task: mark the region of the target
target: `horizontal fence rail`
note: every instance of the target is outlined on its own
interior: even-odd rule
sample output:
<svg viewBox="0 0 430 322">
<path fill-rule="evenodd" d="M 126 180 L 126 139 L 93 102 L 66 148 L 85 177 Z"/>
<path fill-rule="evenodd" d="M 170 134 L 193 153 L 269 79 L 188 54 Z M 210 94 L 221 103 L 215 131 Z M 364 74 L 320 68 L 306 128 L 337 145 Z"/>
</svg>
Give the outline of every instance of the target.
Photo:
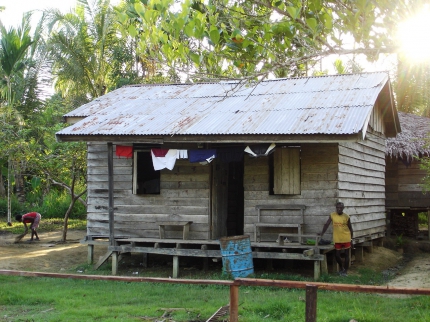
<svg viewBox="0 0 430 322">
<path fill-rule="evenodd" d="M 230 287 L 230 322 L 238 322 L 239 290 L 240 286 L 274 287 L 285 288 L 306 289 L 306 322 L 316 322 L 317 290 L 366 293 L 391 294 L 424 295 L 430 295 L 430 288 L 403 288 L 387 286 L 376 286 L 314 282 L 309 282 L 278 280 L 253 279 L 249 278 L 237 278 L 234 280 L 213 280 L 191 279 L 182 279 L 143 277 L 113 276 L 74 274 L 66 274 L 9 270 L 0 270 L 0 275 L 18 276 L 25 277 L 41 277 L 70 279 L 93 280 L 124 282 L 137 282 L 160 283 L 206 285 L 218 285 Z"/>
</svg>

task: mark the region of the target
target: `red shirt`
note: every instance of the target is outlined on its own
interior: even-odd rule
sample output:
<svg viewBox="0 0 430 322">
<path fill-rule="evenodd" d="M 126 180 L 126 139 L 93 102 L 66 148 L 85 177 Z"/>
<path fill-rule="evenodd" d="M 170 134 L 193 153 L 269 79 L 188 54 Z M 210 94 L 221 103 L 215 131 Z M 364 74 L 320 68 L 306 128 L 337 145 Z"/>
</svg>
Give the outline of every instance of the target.
<svg viewBox="0 0 430 322">
<path fill-rule="evenodd" d="M 22 216 L 22 222 L 25 223 L 33 223 L 35 218 L 36 218 L 38 213 L 36 212 L 32 212 L 28 213 Z"/>
</svg>

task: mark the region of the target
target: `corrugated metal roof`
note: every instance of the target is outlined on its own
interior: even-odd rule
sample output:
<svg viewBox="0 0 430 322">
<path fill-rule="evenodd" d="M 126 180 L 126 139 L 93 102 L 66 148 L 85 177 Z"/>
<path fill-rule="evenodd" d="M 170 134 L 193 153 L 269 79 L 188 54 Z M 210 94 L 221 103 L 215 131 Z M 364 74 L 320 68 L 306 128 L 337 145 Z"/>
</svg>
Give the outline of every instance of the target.
<svg viewBox="0 0 430 322">
<path fill-rule="evenodd" d="M 366 123 L 380 92 L 388 81 L 388 75 L 382 72 L 372 73 L 269 80 L 255 84 L 244 85 L 236 82 L 228 82 L 201 84 L 151 85 L 130 86 L 115 90 L 65 115 L 67 117 L 84 117 L 86 118 L 58 132 L 57 136 L 68 135 L 218 135 L 299 134 L 354 134 L 359 132 Z"/>
</svg>

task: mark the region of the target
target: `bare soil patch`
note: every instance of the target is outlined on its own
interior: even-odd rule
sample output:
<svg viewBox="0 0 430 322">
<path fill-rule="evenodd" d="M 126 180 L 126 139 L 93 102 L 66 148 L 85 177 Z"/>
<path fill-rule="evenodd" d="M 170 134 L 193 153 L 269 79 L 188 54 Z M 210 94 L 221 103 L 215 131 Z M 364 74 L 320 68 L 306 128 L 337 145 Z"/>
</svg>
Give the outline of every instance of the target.
<svg viewBox="0 0 430 322">
<path fill-rule="evenodd" d="M 62 231 L 44 232 L 40 234 L 40 241 L 28 243 L 25 238 L 19 243 L 14 243 L 15 234 L 0 232 L 0 269 L 51 272 L 75 272 L 87 262 L 87 246 L 79 243 L 85 236 L 86 232 L 81 230 L 70 230 L 67 235 L 69 239 L 64 243 L 60 242 Z M 388 285 L 399 287 L 430 288 L 430 276 L 428 272 L 430 268 L 430 244 L 427 240 L 419 242 L 411 240 L 406 248 L 404 255 L 392 249 L 384 247 L 373 247 L 373 253 L 365 252 L 364 263 L 354 262 L 350 270 L 350 274 L 356 274 L 361 268 L 365 267 L 394 276 Z M 95 246 L 95 256 L 96 260 L 106 252 L 106 246 Z M 127 267 L 123 274 L 132 274 L 133 268 Z M 386 246 L 390 248 L 390 240 L 386 241 Z"/>
<path fill-rule="evenodd" d="M 60 272 L 73 270 L 80 265 L 85 264 L 87 256 L 87 246 L 78 242 L 85 237 L 86 232 L 81 230 L 70 230 L 67 234 L 67 241 L 64 243 L 60 242 L 62 234 L 62 231 L 47 232 L 39 233 L 40 241 L 27 242 L 28 234 L 20 243 L 14 243 L 14 239 L 16 235 L 8 233 L 0 233 L 0 269 L 37 271 L 48 272 Z M 95 254 L 100 256 L 106 249 L 96 250 L 101 254 Z"/>
</svg>

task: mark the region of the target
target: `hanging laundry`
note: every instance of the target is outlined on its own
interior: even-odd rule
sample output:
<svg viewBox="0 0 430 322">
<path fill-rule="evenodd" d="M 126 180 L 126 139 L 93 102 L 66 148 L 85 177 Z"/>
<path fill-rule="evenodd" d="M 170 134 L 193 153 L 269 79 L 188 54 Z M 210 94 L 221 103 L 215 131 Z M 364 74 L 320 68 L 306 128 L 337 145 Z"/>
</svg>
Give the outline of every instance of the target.
<svg viewBox="0 0 430 322">
<path fill-rule="evenodd" d="M 151 152 L 155 155 L 153 156 L 160 157 L 165 157 L 165 156 L 169 150 L 170 149 L 163 149 L 157 148 L 153 148 L 152 150 L 151 148 Z"/>
<path fill-rule="evenodd" d="M 170 170 L 172 170 L 173 169 L 176 162 L 177 156 L 177 149 L 151 149 L 151 153 L 154 169 L 155 171 L 160 170 L 166 168 Z"/>
<path fill-rule="evenodd" d="M 188 159 L 188 150 L 178 149 L 177 152 L 177 159 Z"/>
<path fill-rule="evenodd" d="M 247 146 L 244 151 L 250 154 L 251 156 L 256 157 L 263 156 L 267 156 L 275 151 L 274 150 L 274 149 L 276 145 L 273 143 L 271 144 L 259 144 L 255 145 Z"/>
<path fill-rule="evenodd" d="M 128 146 L 116 145 L 116 156 L 121 157 L 132 158 L 133 156 L 133 146 Z"/>
<path fill-rule="evenodd" d="M 222 162 L 226 163 L 233 162 L 240 162 L 243 160 L 244 152 L 243 147 L 225 147 L 221 148 L 217 148 L 216 150 L 217 154 L 217 158 Z"/>
<path fill-rule="evenodd" d="M 190 163 L 194 163 L 198 162 L 207 164 L 211 162 L 216 156 L 216 150 L 214 149 L 200 149 L 196 150 L 190 150 L 188 151 L 189 159 Z"/>
</svg>

